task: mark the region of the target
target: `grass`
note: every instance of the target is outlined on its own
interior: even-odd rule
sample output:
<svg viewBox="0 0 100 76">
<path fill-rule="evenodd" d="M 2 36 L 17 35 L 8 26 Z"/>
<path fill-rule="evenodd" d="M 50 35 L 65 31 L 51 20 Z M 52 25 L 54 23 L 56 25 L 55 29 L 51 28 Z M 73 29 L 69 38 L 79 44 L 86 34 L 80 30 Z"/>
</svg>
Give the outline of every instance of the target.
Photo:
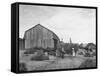
<svg viewBox="0 0 100 76">
<path fill-rule="evenodd" d="M 76 57 L 70 56 L 66 56 L 62 59 L 63 58 L 56 58 L 56 57 L 52 59 L 48 59 L 50 60 L 46 59 L 46 61 L 44 57 L 43 60 L 39 61 L 41 60 L 38 61 L 34 60 L 34 56 L 31 54 L 27 56 L 21 56 L 20 59 L 20 63 L 25 63 L 25 69 L 29 71 L 39 70 L 43 70 L 56 69 L 64 69 L 79 68 L 84 68 L 91 67 L 95 67 L 96 63 L 95 59 L 94 59 L 91 57 L 78 57 L 74 56 Z M 36 58 L 42 59 L 42 57 L 38 57 Z M 23 65 L 21 65 L 21 66 L 23 70 Z M 33 58 L 32 60 L 30 59 Z"/>
<path fill-rule="evenodd" d="M 22 71 L 27 71 L 26 64 L 24 63 L 20 63 L 19 66 L 19 70 Z"/>
<path fill-rule="evenodd" d="M 79 67 L 80 68 L 89 68 L 96 67 L 96 60 L 94 59 L 88 59 L 84 61 Z"/>
</svg>

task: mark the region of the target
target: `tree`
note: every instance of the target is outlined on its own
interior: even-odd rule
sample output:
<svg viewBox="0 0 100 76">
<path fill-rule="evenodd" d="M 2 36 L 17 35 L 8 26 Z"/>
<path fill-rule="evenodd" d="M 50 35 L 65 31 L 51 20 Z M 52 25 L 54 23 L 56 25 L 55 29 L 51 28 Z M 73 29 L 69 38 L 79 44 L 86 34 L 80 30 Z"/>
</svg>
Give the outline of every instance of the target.
<svg viewBox="0 0 100 76">
<path fill-rule="evenodd" d="M 65 52 L 68 54 L 72 54 L 72 44 L 68 43 L 65 43 L 64 48 Z"/>
<path fill-rule="evenodd" d="M 79 47 L 79 45 L 77 44 L 70 43 L 72 44 L 68 43 L 65 43 L 64 48 L 64 49 L 67 54 L 72 54 L 72 48 L 74 48 L 76 54 L 77 50 L 78 52 Z"/>
<path fill-rule="evenodd" d="M 80 49 L 84 49 L 83 45 L 85 44 L 81 43 L 79 46 Z"/>
<path fill-rule="evenodd" d="M 91 50 L 96 49 L 96 45 L 93 43 L 88 43 L 86 47 L 84 48 L 88 51 L 93 51 Z"/>
<path fill-rule="evenodd" d="M 78 52 L 79 46 L 78 44 L 73 44 L 72 48 L 73 47 L 75 51 L 76 54 L 77 50 Z"/>
</svg>

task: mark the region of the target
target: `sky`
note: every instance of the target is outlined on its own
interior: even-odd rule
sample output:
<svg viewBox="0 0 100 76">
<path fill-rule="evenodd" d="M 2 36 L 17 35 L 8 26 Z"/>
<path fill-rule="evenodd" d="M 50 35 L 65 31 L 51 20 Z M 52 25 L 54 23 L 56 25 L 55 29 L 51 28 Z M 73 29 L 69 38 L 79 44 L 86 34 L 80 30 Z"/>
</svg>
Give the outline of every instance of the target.
<svg viewBox="0 0 100 76">
<path fill-rule="evenodd" d="M 92 42 L 95 43 L 96 39 L 95 41 L 96 35 L 95 33 L 96 29 L 96 11 L 95 9 L 81 8 L 65 7 L 61 7 L 45 6 L 28 5 L 20 5 L 19 8 L 19 37 L 22 38 L 23 38 L 25 31 L 38 24 L 40 24 L 45 27 L 49 29 L 55 33 L 59 38 L 65 42 L 69 42 L 69 41 L 71 37 L 72 42 L 75 43 L 88 43 Z"/>
</svg>

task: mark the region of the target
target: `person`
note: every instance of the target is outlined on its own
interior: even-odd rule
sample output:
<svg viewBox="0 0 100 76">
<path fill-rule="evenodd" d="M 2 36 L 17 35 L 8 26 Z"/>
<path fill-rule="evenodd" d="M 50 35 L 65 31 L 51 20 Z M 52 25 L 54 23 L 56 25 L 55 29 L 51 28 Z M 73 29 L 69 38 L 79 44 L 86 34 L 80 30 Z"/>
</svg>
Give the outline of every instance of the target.
<svg viewBox="0 0 100 76">
<path fill-rule="evenodd" d="M 64 54 L 65 54 L 64 48 L 62 43 L 61 43 L 57 45 L 56 56 L 59 57 L 64 58 Z"/>
<path fill-rule="evenodd" d="M 73 47 L 72 50 L 72 55 L 75 56 L 75 51 Z"/>
<path fill-rule="evenodd" d="M 58 55 L 62 58 L 64 58 L 64 54 L 65 52 L 63 47 L 59 48 L 59 54 L 61 55 Z"/>
</svg>

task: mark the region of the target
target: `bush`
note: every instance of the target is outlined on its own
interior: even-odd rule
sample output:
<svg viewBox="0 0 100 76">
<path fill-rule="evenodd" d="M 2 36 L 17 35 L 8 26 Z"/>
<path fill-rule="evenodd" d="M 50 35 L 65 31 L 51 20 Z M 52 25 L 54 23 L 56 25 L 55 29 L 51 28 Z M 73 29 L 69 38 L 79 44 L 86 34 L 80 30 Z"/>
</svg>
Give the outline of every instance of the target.
<svg viewBox="0 0 100 76">
<path fill-rule="evenodd" d="M 24 63 L 20 63 L 19 66 L 19 70 L 22 71 L 27 71 L 26 64 Z"/>
<path fill-rule="evenodd" d="M 24 52 L 24 54 L 34 54 L 34 52 L 32 51 L 28 51 Z"/>
<path fill-rule="evenodd" d="M 45 60 L 49 60 L 49 56 L 41 55 L 37 55 L 35 56 L 34 56 L 30 59 L 33 60 L 40 61 Z"/>
<path fill-rule="evenodd" d="M 85 53 L 84 57 L 91 57 L 93 56 L 89 53 Z"/>
<path fill-rule="evenodd" d="M 84 55 L 83 52 L 79 52 L 81 53 L 77 53 L 80 55 Z"/>
<path fill-rule="evenodd" d="M 96 56 L 96 52 L 93 52 L 92 56 Z"/>
<path fill-rule="evenodd" d="M 28 49 L 23 53 L 26 54 L 35 54 L 33 53 L 37 50 L 35 49 Z"/>
<path fill-rule="evenodd" d="M 96 67 L 96 60 L 88 59 L 80 65 L 79 68 L 87 68 Z"/>
<path fill-rule="evenodd" d="M 56 56 L 56 52 L 51 51 L 47 53 L 49 54 L 50 55 Z"/>
</svg>

